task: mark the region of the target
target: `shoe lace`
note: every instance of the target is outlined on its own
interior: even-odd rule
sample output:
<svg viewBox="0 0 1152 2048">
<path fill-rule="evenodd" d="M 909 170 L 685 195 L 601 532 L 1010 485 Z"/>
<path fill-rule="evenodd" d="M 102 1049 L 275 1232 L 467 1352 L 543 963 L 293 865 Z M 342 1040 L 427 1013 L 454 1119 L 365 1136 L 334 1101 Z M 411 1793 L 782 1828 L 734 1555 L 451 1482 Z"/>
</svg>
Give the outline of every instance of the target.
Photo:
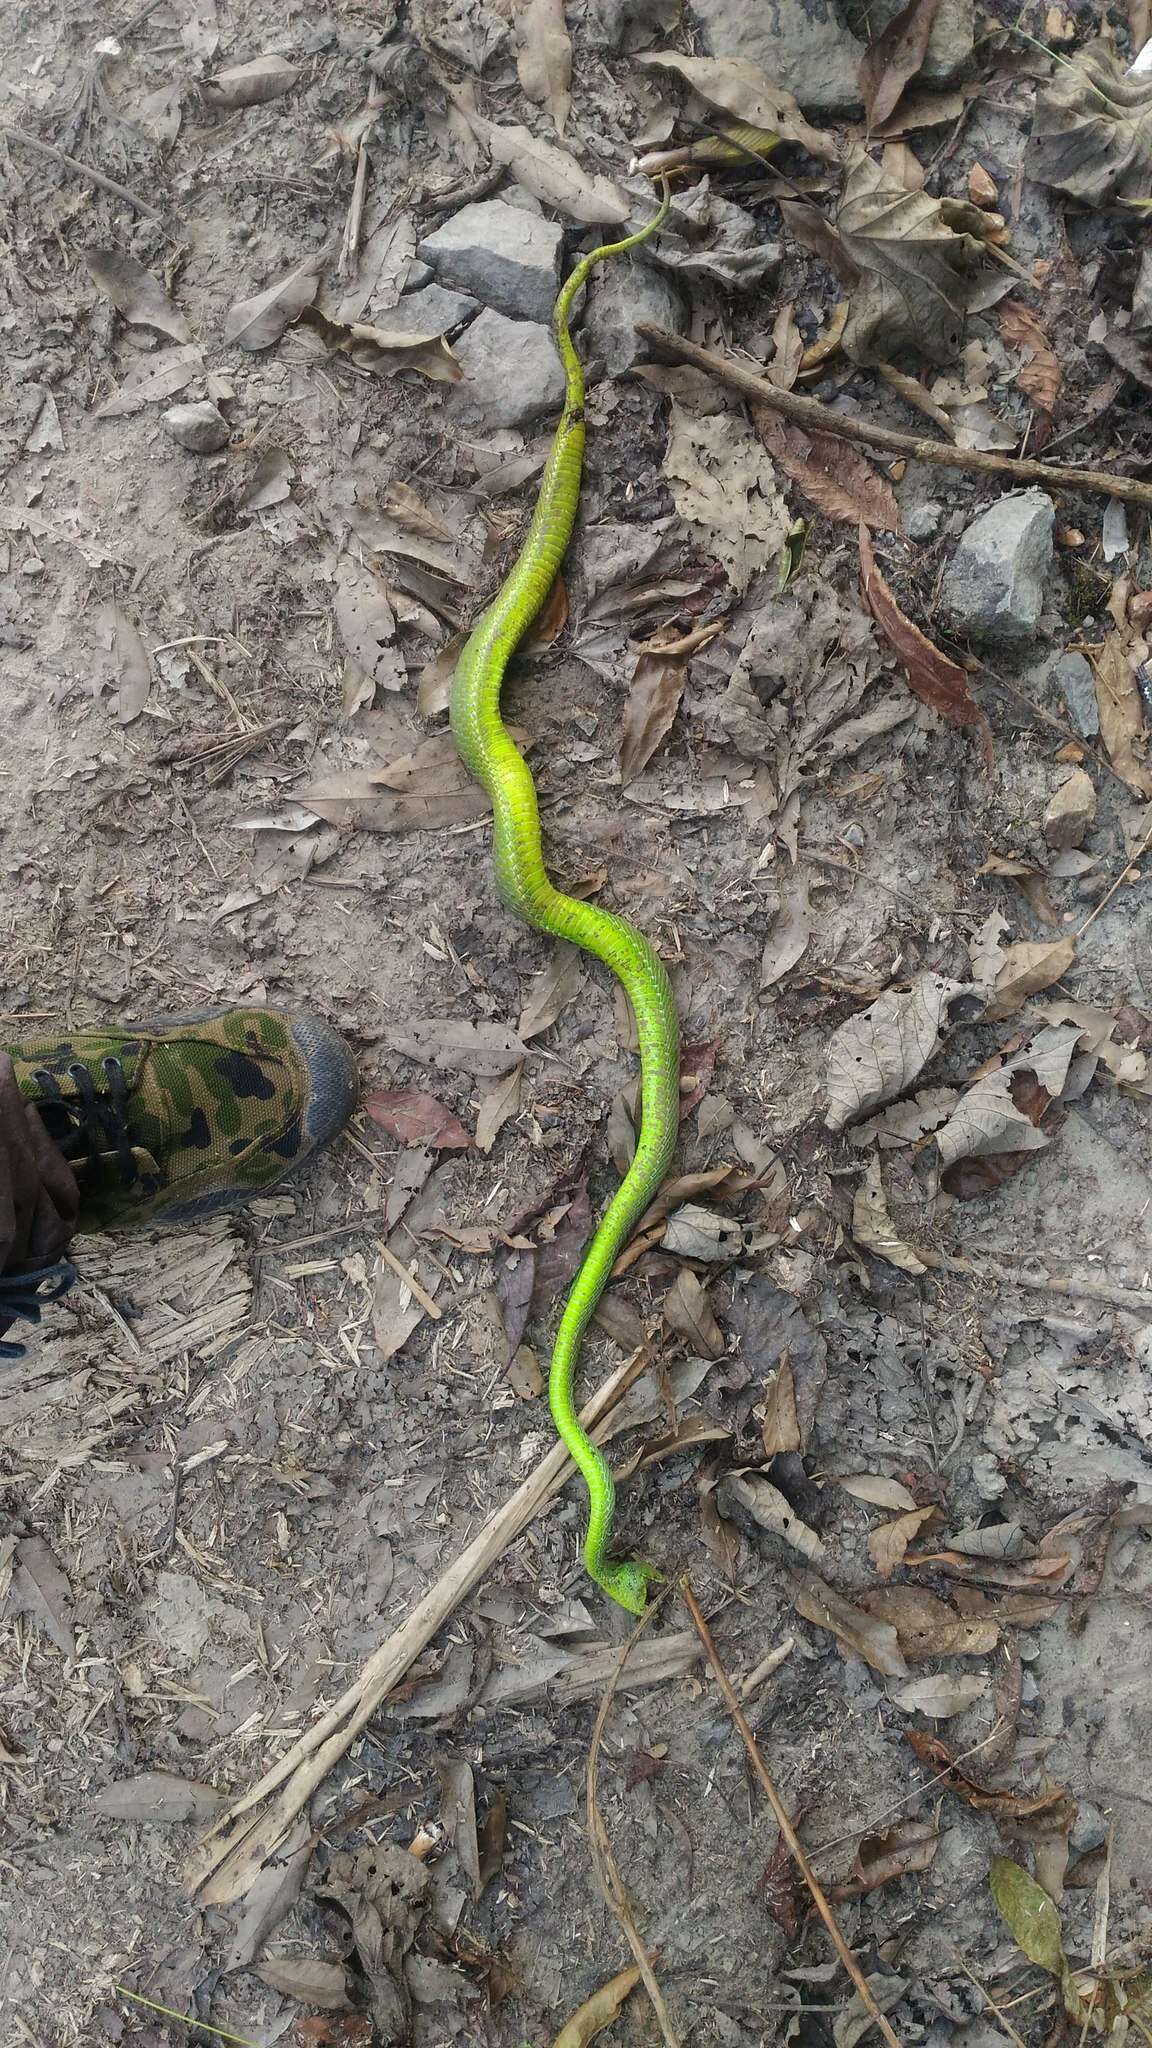
<svg viewBox="0 0 1152 2048">
<path fill-rule="evenodd" d="M 61 1260 L 52 1264 L 27 1271 L 0 1275 L 0 1332 L 5 1332 L 10 1322 L 19 1318 L 35 1325 L 40 1322 L 42 1303 L 58 1300 L 76 1282 L 77 1268 L 69 1260 Z M 21 1359 L 25 1354 L 25 1347 L 21 1343 L 0 1341 L 0 1361 Z M 40 1289 L 46 1283 L 51 1283 L 46 1293 L 41 1294 Z"/>
<path fill-rule="evenodd" d="M 109 1054 L 100 1063 L 107 1085 L 107 1094 L 98 1091 L 88 1066 L 76 1060 L 65 1070 L 77 1089 L 77 1100 L 66 1099 L 55 1076 L 46 1069 L 37 1069 L 34 1076 L 45 1103 L 52 1105 L 64 1127 L 56 1140 L 68 1161 L 75 1166 L 94 1169 L 103 1155 L 114 1152 L 123 1184 L 128 1187 L 139 1177 L 128 1123 L 129 1095 L 121 1060 Z"/>
</svg>

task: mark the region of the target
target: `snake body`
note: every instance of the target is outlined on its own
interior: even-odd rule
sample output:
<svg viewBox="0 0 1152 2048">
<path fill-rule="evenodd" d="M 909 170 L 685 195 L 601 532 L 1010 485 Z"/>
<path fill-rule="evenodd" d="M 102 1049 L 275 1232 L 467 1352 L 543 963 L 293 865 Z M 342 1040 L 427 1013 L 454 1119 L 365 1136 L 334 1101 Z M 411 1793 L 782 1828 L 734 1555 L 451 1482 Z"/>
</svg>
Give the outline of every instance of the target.
<svg viewBox="0 0 1152 2048">
<path fill-rule="evenodd" d="M 672 1157 L 679 1117 L 678 1022 L 666 968 L 649 942 L 621 917 L 558 891 L 544 866 L 536 791 L 529 768 L 500 718 L 501 685 L 508 661 L 547 598 L 572 534 L 579 499 L 585 438 L 583 370 L 568 328 L 572 306 L 595 264 L 638 245 L 661 224 L 668 207 L 667 190 L 659 211 L 638 233 L 585 255 L 560 290 L 553 312 L 553 333 L 565 373 L 566 393 L 527 536 L 507 579 L 472 631 L 457 663 L 451 699 L 451 727 L 462 762 L 490 796 L 494 817 L 494 866 L 500 898 L 532 926 L 575 944 L 604 962 L 625 989 L 636 1020 L 641 1064 L 641 1128 L 632 1163 L 596 1229 L 561 1316 L 551 1360 L 548 1395 L 554 1423 L 588 1488 L 588 1518 L 583 1554 L 589 1576 L 631 1613 L 643 1613 L 654 1568 L 640 1560 L 612 1560 L 609 1555 L 615 1500 L 609 1465 L 578 1422 L 573 1380 L 582 1339 L 623 1245 L 659 1189 Z"/>
</svg>

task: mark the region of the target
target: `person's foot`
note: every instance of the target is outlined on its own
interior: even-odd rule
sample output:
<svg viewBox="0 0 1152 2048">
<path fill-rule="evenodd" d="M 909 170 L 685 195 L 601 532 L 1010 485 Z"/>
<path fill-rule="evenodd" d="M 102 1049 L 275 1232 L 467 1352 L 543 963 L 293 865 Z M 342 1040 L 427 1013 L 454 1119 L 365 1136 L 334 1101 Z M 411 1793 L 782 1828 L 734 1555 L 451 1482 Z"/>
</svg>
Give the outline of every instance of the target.
<svg viewBox="0 0 1152 2048">
<path fill-rule="evenodd" d="M 90 1033 L 51 1032 L 7 1045 L 22 1095 L 33 1104 L 76 1175 L 81 1197 L 78 1229 L 103 1230 L 150 1220 L 188 1221 L 244 1202 L 274 1186 L 343 1127 L 356 1101 L 357 1079 L 352 1052 L 331 1026 L 313 1012 L 233 1007 Z"/>
</svg>

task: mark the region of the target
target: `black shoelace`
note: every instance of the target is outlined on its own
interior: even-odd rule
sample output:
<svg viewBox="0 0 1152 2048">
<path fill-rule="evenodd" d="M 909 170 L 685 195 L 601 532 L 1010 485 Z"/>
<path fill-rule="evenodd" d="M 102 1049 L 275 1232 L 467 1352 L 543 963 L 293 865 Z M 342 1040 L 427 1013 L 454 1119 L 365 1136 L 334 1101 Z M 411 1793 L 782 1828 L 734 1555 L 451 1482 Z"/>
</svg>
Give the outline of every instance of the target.
<svg viewBox="0 0 1152 2048">
<path fill-rule="evenodd" d="M 76 1086 L 78 1100 L 65 1099 L 55 1076 L 45 1069 L 37 1069 L 34 1076 L 42 1095 L 38 1106 L 50 1135 L 75 1169 L 95 1168 L 102 1156 L 114 1152 L 124 1186 L 131 1185 L 138 1175 L 128 1124 L 129 1100 L 123 1065 L 115 1056 L 106 1056 L 100 1063 L 108 1085 L 108 1096 L 98 1093 L 89 1069 L 77 1060 L 66 1071 Z"/>
<path fill-rule="evenodd" d="M 11 1321 L 19 1319 L 35 1325 L 40 1322 L 42 1303 L 55 1301 L 68 1291 L 77 1279 L 77 1269 L 70 1261 L 60 1260 L 49 1265 L 17 1273 L 0 1274 L 0 1330 L 6 1330 Z M 24 1357 L 25 1347 L 19 1343 L 0 1341 L 0 1360 L 13 1360 Z M 39 1292 L 46 1284 L 49 1290 L 44 1293 Z"/>
</svg>

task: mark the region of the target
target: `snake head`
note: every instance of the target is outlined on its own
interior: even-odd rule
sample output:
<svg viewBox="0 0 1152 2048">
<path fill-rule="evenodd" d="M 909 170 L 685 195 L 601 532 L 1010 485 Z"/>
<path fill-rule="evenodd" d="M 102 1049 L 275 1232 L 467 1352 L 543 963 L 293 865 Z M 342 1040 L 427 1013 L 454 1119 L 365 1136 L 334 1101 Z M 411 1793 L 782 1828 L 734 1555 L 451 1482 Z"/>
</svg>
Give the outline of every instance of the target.
<svg viewBox="0 0 1152 2048">
<path fill-rule="evenodd" d="M 602 1589 L 628 1612 L 641 1617 L 647 1608 L 649 1585 L 661 1577 L 656 1567 L 642 1560 L 625 1560 L 605 1565 L 595 1576 Z"/>
</svg>

